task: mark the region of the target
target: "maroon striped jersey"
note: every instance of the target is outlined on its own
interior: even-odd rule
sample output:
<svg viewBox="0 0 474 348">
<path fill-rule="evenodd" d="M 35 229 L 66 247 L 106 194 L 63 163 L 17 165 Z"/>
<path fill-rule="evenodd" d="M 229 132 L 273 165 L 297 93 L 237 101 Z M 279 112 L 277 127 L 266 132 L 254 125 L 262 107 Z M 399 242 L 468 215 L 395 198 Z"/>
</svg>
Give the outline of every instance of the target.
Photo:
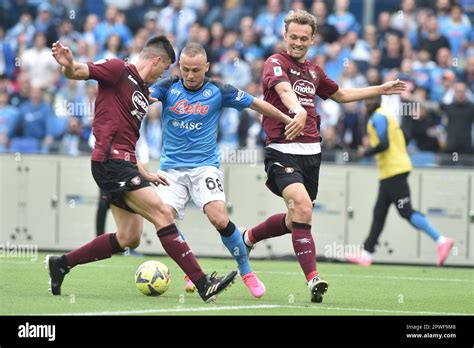
<svg viewBox="0 0 474 348">
<path fill-rule="evenodd" d="M 95 106 L 95 114 L 92 126 L 94 135 L 96 139 L 92 157 L 93 161 L 103 162 L 109 159 L 118 159 L 136 163 L 135 150 L 136 144 L 140 135 L 139 132 L 142 119 L 146 115 L 149 104 L 148 100 L 149 92 L 148 87 L 141 78 L 135 66 L 122 60 L 113 58 L 100 60 L 96 62 L 88 62 L 89 72 L 89 78 L 98 81 L 99 88 Z"/>
<path fill-rule="evenodd" d="M 285 124 L 264 115 L 263 120 L 263 126 L 267 136 L 266 143 L 288 143 L 292 142 L 305 143 L 313 143 L 321 141 L 320 134 L 320 117 L 316 112 L 316 95 L 325 100 L 338 90 L 338 85 L 325 74 L 321 67 L 308 60 L 303 63 L 298 62 L 285 52 L 270 56 L 264 63 L 262 80 L 264 97 L 265 100 L 290 117 L 296 116 L 290 113 L 288 109 L 282 102 L 277 92 L 273 87 L 279 83 L 285 81 L 290 83 L 294 92 L 295 92 L 302 107 L 304 107 L 308 114 L 305 126 L 303 131 L 303 135 L 291 140 L 285 139 L 284 130 Z"/>
</svg>

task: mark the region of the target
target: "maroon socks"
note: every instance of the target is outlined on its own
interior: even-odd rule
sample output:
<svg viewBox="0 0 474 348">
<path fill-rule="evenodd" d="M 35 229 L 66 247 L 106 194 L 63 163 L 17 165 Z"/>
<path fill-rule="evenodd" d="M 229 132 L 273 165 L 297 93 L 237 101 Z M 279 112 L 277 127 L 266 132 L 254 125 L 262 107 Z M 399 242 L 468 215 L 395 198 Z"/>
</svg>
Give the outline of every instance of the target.
<svg viewBox="0 0 474 348">
<path fill-rule="evenodd" d="M 77 265 L 96 261 L 108 258 L 110 258 L 113 254 L 125 251 L 120 247 L 117 239 L 116 232 L 111 234 L 104 234 L 97 237 L 95 239 L 81 247 L 70 252 L 64 255 L 68 265 L 71 268 Z"/>
<path fill-rule="evenodd" d="M 316 249 L 315 244 L 313 238 L 311 234 L 311 225 L 297 222 L 292 222 L 292 237 L 293 247 L 297 258 L 304 273 L 306 277 L 307 281 L 310 281 L 318 274 L 316 270 Z"/>
<path fill-rule="evenodd" d="M 164 249 L 169 256 L 176 262 L 186 275 L 188 275 L 194 284 L 197 284 L 200 279 L 205 276 L 194 255 L 185 241 L 180 235 L 175 224 L 172 224 L 159 230 L 157 234 Z"/>
</svg>

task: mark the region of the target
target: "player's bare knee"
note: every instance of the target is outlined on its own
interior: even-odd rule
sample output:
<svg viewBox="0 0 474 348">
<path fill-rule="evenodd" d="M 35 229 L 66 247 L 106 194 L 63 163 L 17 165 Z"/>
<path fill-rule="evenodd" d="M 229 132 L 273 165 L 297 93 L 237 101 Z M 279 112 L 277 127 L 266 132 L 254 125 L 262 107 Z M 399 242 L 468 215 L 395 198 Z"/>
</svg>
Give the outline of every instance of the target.
<svg viewBox="0 0 474 348">
<path fill-rule="evenodd" d="M 117 239 L 121 248 L 124 249 L 128 248 L 133 249 L 137 248 L 139 246 L 140 242 L 140 234 L 132 234 L 124 236 L 117 235 Z"/>
<path fill-rule="evenodd" d="M 214 227 L 218 230 L 220 230 L 226 228 L 229 221 L 228 216 L 227 218 L 226 214 L 219 213 L 215 213 L 213 214 L 208 214 L 208 216 L 209 220 Z"/>
<path fill-rule="evenodd" d="M 128 243 L 127 247 L 131 249 L 135 249 L 139 247 L 140 243 L 140 238 L 138 237 L 139 238 L 130 239 Z"/>
<path fill-rule="evenodd" d="M 292 221 L 294 221 L 304 223 L 311 223 L 313 209 L 312 205 L 310 201 L 302 200 L 300 201 L 295 201 L 292 205 L 290 201 L 289 208 L 290 213 L 291 211 L 291 215 Z"/>
<path fill-rule="evenodd" d="M 157 229 L 162 228 L 171 224 L 174 223 L 174 217 L 173 210 L 170 206 L 163 204 L 159 206 L 154 215 L 154 219 L 153 223 Z"/>
</svg>

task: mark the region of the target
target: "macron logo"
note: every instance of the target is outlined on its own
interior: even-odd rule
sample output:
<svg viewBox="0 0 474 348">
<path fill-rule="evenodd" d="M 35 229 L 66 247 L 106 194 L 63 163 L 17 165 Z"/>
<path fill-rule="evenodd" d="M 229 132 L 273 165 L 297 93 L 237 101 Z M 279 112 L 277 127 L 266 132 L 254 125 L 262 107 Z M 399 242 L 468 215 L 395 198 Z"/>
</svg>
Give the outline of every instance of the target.
<svg viewBox="0 0 474 348">
<path fill-rule="evenodd" d="M 308 238 L 303 238 L 295 240 L 301 244 L 311 244 L 311 240 Z"/>
<path fill-rule="evenodd" d="M 29 322 L 26 322 L 25 325 L 19 325 L 18 330 L 18 337 L 23 338 L 46 338 L 50 341 L 55 341 L 55 325 L 39 325 L 29 324 Z"/>
</svg>

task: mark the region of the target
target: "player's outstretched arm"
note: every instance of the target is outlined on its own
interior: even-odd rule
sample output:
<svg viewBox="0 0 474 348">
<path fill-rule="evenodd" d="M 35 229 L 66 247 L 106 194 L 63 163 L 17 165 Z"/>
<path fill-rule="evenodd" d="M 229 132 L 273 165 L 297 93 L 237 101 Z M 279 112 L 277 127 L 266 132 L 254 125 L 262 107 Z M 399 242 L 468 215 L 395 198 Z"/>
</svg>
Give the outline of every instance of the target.
<svg viewBox="0 0 474 348">
<path fill-rule="evenodd" d="M 384 95 L 401 94 L 406 88 L 406 82 L 398 80 L 387 82 L 381 85 L 362 88 L 339 88 L 330 98 L 335 101 L 339 103 L 346 103 L 365 99 L 377 96 Z"/>
<path fill-rule="evenodd" d="M 87 64 L 75 62 L 71 51 L 67 46 L 63 46 L 58 40 L 52 46 L 52 54 L 56 61 L 62 66 L 62 70 L 64 74 L 68 79 L 81 80 L 85 80 L 89 78 L 89 68 Z"/>
<path fill-rule="evenodd" d="M 262 114 L 275 119 L 282 123 L 288 125 L 292 125 L 293 119 L 279 110 L 271 104 L 261 99 L 255 98 L 250 108 Z M 304 122 L 303 125 L 296 123 L 286 135 L 288 139 L 292 139 L 299 135 L 301 131 L 304 127 Z"/>
</svg>

